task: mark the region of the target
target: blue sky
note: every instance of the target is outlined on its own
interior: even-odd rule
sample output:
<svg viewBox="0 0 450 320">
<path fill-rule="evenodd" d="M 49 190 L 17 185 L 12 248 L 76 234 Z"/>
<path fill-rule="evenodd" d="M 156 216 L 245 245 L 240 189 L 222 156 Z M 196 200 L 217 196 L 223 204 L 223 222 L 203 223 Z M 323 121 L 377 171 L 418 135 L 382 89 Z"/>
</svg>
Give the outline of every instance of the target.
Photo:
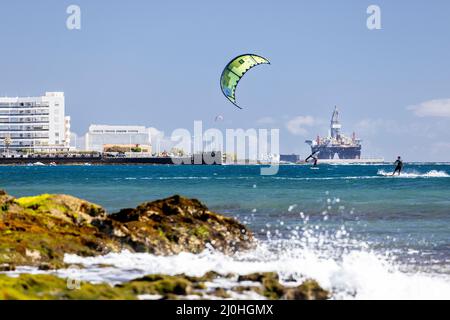
<svg viewBox="0 0 450 320">
<path fill-rule="evenodd" d="M 64 91 L 66 95 L 66 112 L 72 116 L 72 130 L 81 135 L 91 123 L 110 124 L 138 124 L 156 128 L 169 135 L 176 128 L 192 129 L 194 120 L 203 120 L 205 126 L 215 126 L 214 119 L 219 113 L 225 120 L 218 127 L 241 128 L 268 127 L 280 128 L 281 152 L 306 154 L 308 149 L 303 140 L 327 133 L 329 120 L 334 104 L 340 108 L 344 133 L 355 131 L 363 141 L 363 156 L 382 156 L 388 159 L 401 155 L 408 161 L 449 161 L 450 154 L 450 2 L 446 1 L 308 1 L 77 1 L 46 0 L 35 1 L 3 1 L 0 5 L 0 36 L 2 40 L 0 96 L 39 95 L 46 91 Z M 219 77 L 224 66 L 233 56 L 249 52 L 259 54 L 271 60 L 271 66 L 259 66 L 248 73 L 238 86 L 237 99 L 244 109 L 238 110 L 222 96 L 219 86 Z M 66 25 L 66 7 L 74 3 L 81 7 L 81 30 L 67 30 Z M 367 7 L 372 4 L 380 5 L 382 30 L 367 30 Z"/>
</svg>

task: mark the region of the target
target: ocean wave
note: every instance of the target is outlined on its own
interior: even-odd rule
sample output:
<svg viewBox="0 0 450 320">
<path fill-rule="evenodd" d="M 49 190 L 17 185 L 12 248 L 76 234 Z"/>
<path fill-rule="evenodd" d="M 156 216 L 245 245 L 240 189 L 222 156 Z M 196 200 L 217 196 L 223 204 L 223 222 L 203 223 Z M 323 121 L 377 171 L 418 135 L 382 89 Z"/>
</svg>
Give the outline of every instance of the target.
<svg viewBox="0 0 450 320">
<path fill-rule="evenodd" d="M 399 176 L 392 176 L 392 171 L 387 171 L 383 169 L 379 169 L 376 174 L 370 175 L 363 175 L 359 176 L 355 175 L 347 176 L 282 176 L 278 175 L 270 176 L 220 176 L 216 175 L 210 176 L 156 176 L 126 177 L 122 178 L 118 177 L 112 179 L 117 180 L 183 180 L 253 180 L 257 179 L 268 180 L 317 181 L 336 180 L 380 179 L 385 177 L 406 178 L 448 178 L 450 175 L 446 171 L 440 170 L 431 170 L 425 173 L 421 173 L 416 171 L 405 171 Z"/>
<path fill-rule="evenodd" d="M 374 251 L 370 243 L 354 238 L 343 226 L 333 231 L 327 228 L 321 229 L 316 225 L 306 223 L 305 228 L 290 232 L 292 236 L 288 239 L 271 238 L 268 231 L 267 240 L 259 240 L 255 249 L 230 255 L 226 255 L 210 247 L 198 254 L 183 252 L 175 255 L 163 256 L 146 253 L 134 253 L 127 251 L 94 257 L 83 257 L 71 254 L 65 254 L 64 262 L 73 267 L 51 271 L 45 271 L 27 267 L 18 267 L 8 274 L 12 276 L 22 273 L 50 273 L 65 278 L 69 278 L 96 283 L 106 282 L 112 284 L 117 284 L 150 274 L 156 274 L 200 276 L 211 270 L 222 274 L 235 274 L 233 278 L 219 278 L 207 283 L 207 288 L 221 287 L 228 290 L 238 284 L 238 276 L 255 272 L 277 272 L 281 281 L 285 286 L 298 285 L 303 281 L 310 278 L 317 280 L 322 287 L 330 291 L 334 299 L 450 299 L 450 274 L 446 272 L 437 272 L 433 269 L 419 272 L 414 266 L 399 263 L 395 252 L 389 250 L 381 251 Z M 235 298 L 246 299 L 258 299 L 256 296 L 243 295 Z M 411 252 L 415 254 L 422 254 L 418 252 Z"/>
<path fill-rule="evenodd" d="M 343 162 L 341 163 L 321 163 L 321 165 L 338 166 L 391 166 L 392 164 L 386 162 L 376 163 L 359 163 Z"/>
<path fill-rule="evenodd" d="M 112 179 L 115 180 L 138 180 L 136 179 L 145 180 L 237 180 L 244 180 L 255 179 L 255 177 L 245 176 L 231 177 L 209 176 L 172 176 L 174 177 L 166 176 L 156 176 L 154 177 L 127 177 L 123 178 L 117 177 Z"/>
<path fill-rule="evenodd" d="M 398 178 L 446 178 L 450 177 L 448 173 L 444 171 L 432 170 L 425 173 L 421 173 L 413 171 L 414 172 L 404 172 L 399 175 L 392 176 L 392 172 L 387 172 L 383 170 L 380 170 L 376 173 L 381 176 L 382 176 Z"/>
<path fill-rule="evenodd" d="M 160 256 L 144 253 L 132 253 L 128 252 L 114 253 L 99 257 L 81 257 L 73 255 L 66 255 L 65 262 L 71 264 L 81 264 L 86 268 L 78 270 L 80 279 L 95 282 L 108 282 L 115 283 L 129 280 L 143 275 L 160 273 L 174 275 L 183 273 L 192 276 L 200 276 L 209 271 L 214 271 L 224 274 L 233 273 L 237 275 L 258 272 L 277 272 L 280 276 L 281 282 L 285 279 L 295 279 L 297 284 L 308 278 L 316 279 L 323 287 L 331 291 L 333 299 L 448 299 L 450 295 L 450 278 L 445 275 L 403 272 L 388 259 L 369 251 L 353 250 L 345 253 L 338 259 L 329 257 L 301 246 L 288 245 L 289 250 L 278 251 L 284 244 L 276 243 L 263 243 L 255 250 L 230 256 L 226 256 L 219 252 L 212 250 L 206 250 L 200 254 L 182 253 L 171 256 Z M 231 287 L 236 285 L 236 281 L 230 280 L 227 286 Z M 66 276 L 65 271 L 61 269 L 59 276 Z M 110 267 L 98 268 L 99 265 L 109 265 Z M 278 250 L 273 251 L 274 247 Z M 224 286 L 223 282 L 219 285 Z"/>
</svg>

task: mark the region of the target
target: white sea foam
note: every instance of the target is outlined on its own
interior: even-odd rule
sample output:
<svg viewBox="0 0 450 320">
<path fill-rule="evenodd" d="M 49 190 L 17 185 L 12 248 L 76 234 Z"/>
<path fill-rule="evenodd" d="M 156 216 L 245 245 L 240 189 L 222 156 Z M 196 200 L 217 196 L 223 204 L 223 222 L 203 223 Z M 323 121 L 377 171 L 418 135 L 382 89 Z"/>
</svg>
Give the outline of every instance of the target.
<svg viewBox="0 0 450 320">
<path fill-rule="evenodd" d="M 287 177 L 283 176 L 279 176 L 261 177 L 265 180 L 296 180 L 300 181 L 321 180 L 348 180 L 371 179 L 376 179 L 386 177 L 392 177 L 392 175 L 392 171 L 388 171 L 381 169 L 379 169 L 376 175 L 352 176 L 335 176 L 319 177 L 291 176 Z M 256 177 L 248 176 L 227 177 L 211 176 L 175 176 L 171 177 L 140 177 L 141 180 L 252 180 Z M 425 173 L 420 173 L 415 171 L 409 172 L 403 172 L 400 176 L 396 175 L 393 177 L 398 178 L 445 178 L 450 177 L 450 174 L 444 171 L 432 170 Z M 123 180 L 136 180 L 136 177 L 127 177 Z M 114 180 L 120 180 L 123 178 L 114 178 Z"/>
<path fill-rule="evenodd" d="M 127 251 L 95 257 L 82 257 L 69 254 L 65 256 L 65 263 L 77 265 L 75 269 L 62 269 L 55 271 L 44 271 L 28 267 L 18 267 L 14 272 L 7 272 L 11 277 L 23 273 L 52 273 L 58 276 L 96 283 L 104 282 L 116 284 L 149 274 L 166 274 L 170 275 L 183 274 L 194 276 L 200 276 L 209 271 L 215 271 L 222 274 L 233 273 L 237 275 L 259 272 L 277 272 L 280 276 L 281 281 L 289 279 L 286 285 L 296 285 L 308 278 L 316 279 L 323 287 L 332 292 L 332 299 L 450 299 L 450 274 L 406 272 L 385 255 L 380 255 L 369 250 L 365 244 L 359 242 L 359 248 L 348 249 L 336 248 L 335 252 L 319 251 L 304 245 L 305 241 L 293 240 L 274 240 L 260 243 L 255 250 L 228 256 L 214 250 L 208 249 L 199 254 L 183 253 L 170 256 L 160 256 L 144 253 L 132 253 Z M 237 278 L 231 279 L 219 279 L 208 284 L 209 288 L 219 287 L 230 288 L 237 284 Z M 315 242 L 316 247 L 327 247 L 326 240 L 312 237 L 309 241 Z M 244 294 L 233 298 L 250 299 L 260 299 L 260 296 Z M 83 265 L 84 269 L 77 266 Z"/>
<path fill-rule="evenodd" d="M 301 181 L 320 180 L 344 180 L 365 179 L 369 179 L 382 178 L 378 176 L 338 176 L 336 177 L 273 177 L 267 178 L 265 179 L 285 180 L 297 180 Z"/>
<path fill-rule="evenodd" d="M 392 172 L 387 172 L 383 170 L 379 170 L 377 174 L 383 176 L 398 178 L 446 178 L 450 177 L 448 173 L 444 171 L 432 170 L 425 173 L 415 172 L 417 171 L 408 172 L 404 172 L 399 175 L 400 176 L 396 175 L 392 176 Z"/>
<path fill-rule="evenodd" d="M 65 262 L 71 264 L 83 264 L 86 268 L 78 271 L 80 279 L 96 282 L 105 282 L 116 283 L 132 279 L 147 274 L 161 273 L 173 275 L 182 273 L 193 276 L 200 276 L 211 270 L 224 274 L 230 273 L 243 274 L 273 271 L 278 273 L 282 279 L 295 279 L 298 283 L 307 278 L 314 278 L 325 288 L 333 292 L 333 299 L 450 299 L 450 275 L 444 275 L 408 272 L 401 271 L 390 259 L 362 248 L 349 250 L 343 250 L 339 255 L 329 254 L 305 247 L 303 241 L 271 241 L 263 242 L 254 250 L 232 256 L 227 256 L 213 250 L 207 250 L 199 254 L 183 253 L 171 256 L 159 256 L 143 253 L 134 253 L 126 252 L 109 254 L 105 256 L 88 258 L 71 255 L 66 255 Z M 231 287 L 236 283 L 228 280 L 228 284 L 221 283 L 221 287 Z M 65 271 L 60 269 L 59 276 L 65 276 Z M 112 266 L 100 269 L 100 264 Z"/>
</svg>

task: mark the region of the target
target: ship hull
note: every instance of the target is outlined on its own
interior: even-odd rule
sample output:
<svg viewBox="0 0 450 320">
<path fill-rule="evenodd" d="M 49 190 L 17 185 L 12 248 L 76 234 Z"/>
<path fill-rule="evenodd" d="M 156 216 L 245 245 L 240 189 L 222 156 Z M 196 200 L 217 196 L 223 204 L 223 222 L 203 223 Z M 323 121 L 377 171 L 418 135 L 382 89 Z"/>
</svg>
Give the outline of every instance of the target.
<svg viewBox="0 0 450 320">
<path fill-rule="evenodd" d="M 319 160 L 320 159 L 336 159 L 334 158 L 343 159 L 361 159 L 361 146 L 348 147 L 336 146 L 312 146 L 311 148 L 313 154 L 318 152 L 317 156 Z"/>
</svg>

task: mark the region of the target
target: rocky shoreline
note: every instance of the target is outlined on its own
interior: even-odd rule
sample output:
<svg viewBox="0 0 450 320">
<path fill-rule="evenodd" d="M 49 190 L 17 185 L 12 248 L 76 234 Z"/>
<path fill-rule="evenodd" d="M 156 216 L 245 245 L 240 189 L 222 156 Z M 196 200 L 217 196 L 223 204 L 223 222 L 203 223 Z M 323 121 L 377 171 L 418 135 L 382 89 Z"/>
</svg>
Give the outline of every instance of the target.
<svg viewBox="0 0 450 320">
<path fill-rule="evenodd" d="M 200 277 L 193 277 L 185 275 L 149 275 L 116 285 L 81 282 L 74 288 L 64 279 L 51 274 L 51 270 L 67 268 L 64 258 L 64 254 L 74 254 L 84 257 L 97 256 L 125 250 L 132 252 L 170 255 L 182 252 L 199 253 L 208 248 L 231 255 L 239 251 L 253 249 L 256 244 L 253 234 L 247 227 L 235 219 L 212 212 L 198 200 L 185 198 L 177 195 L 165 199 L 144 203 L 135 208 L 123 209 L 116 213 L 108 214 L 101 206 L 67 195 L 53 195 L 47 194 L 17 199 L 0 190 L 0 273 L 0 299 L 200 299 L 235 298 L 244 293 L 252 293 L 257 299 L 327 299 L 331 295 L 314 280 L 307 280 L 298 286 L 282 285 L 276 273 L 257 273 L 248 275 L 220 274 L 211 271 Z M 8 274 L 20 266 L 26 266 L 48 271 L 50 274 L 22 274 L 12 278 Z M 212 287 L 207 284 L 222 279 L 233 279 L 235 285 L 230 288 Z"/>
</svg>

